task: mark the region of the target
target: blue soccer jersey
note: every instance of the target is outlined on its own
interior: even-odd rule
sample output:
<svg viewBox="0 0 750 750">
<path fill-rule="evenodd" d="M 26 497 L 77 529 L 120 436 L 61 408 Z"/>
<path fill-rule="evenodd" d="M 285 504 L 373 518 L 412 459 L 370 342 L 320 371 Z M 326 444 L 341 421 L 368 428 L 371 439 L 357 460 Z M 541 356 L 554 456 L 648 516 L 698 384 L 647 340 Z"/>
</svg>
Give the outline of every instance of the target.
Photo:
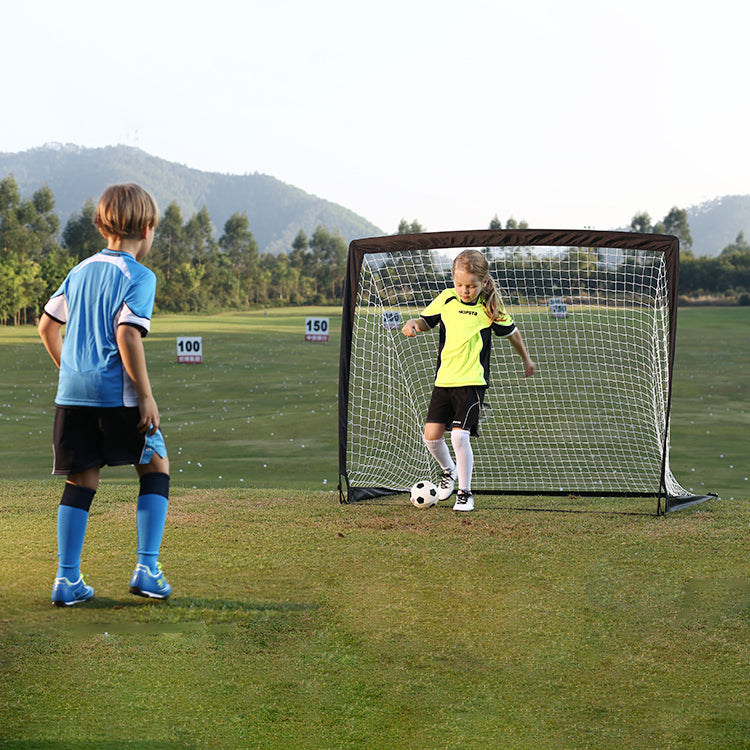
<svg viewBox="0 0 750 750">
<path fill-rule="evenodd" d="M 101 407 L 138 406 L 138 397 L 132 382 L 123 367 L 116 340 L 116 328 L 122 324 L 135 325 L 144 336 L 149 332 L 157 279 L 151 270 L 143 266 L 129 253 L 104 250 L 74 266 L 58 290 L 45 305 L 44 312 L 66 326 L 61 359 L 58 387 L 55 403 L 62 406 L 96 406 Z"/>
</svg>

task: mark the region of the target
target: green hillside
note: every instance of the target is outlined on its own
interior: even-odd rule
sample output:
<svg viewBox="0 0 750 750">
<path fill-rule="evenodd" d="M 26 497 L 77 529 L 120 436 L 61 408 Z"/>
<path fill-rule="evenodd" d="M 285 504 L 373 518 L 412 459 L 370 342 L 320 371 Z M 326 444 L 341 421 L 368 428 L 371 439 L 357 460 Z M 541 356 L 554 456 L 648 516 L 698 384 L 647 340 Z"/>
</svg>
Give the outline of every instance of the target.
<svg viewBox="0 0 750 750">
<path fill-rule="evenodd" d="M 219 235 L 227 219 L 235 212 L 246 212 L 261 253 L 287 251 L 301 228 L 309 237 L 320 224 L 348 241 L 358 237 L 384 235 L 383 230 L 345 207 L 320 198 L 268 175 L 258 173 L 239 175 L 200 171 L 153 156 L 137 148 L 119 145 L 101 148 L 85 148 L 69 144 L 48 144 L 20 153 L 0 153 L 0 180 L 12 172 L 24 196 L 29 196 L 46 182 L 53 192 L 62 228 L 72 212 L 78 212 L 87 198 L 96 199 L 107 184 L 124 181 L 142 182 L 154 194 L 162 209 L 175 200 L 186 219 L 206 205 Z M 726 195 L 686 208 L 693 242 L 695 256 L 716 256 L 742 232 L 750 238 L 750 195 Z M 623 211 L 623 222 L 628 221 L 627 211 Z"/>
<path fill-rule="evenodd" d="M 688 219 L 693 240 L 693 250 L 696 256 L 716 256 L 726 247 L 735 242 L 739 232 L 744 232 L 746 240 L 750 238 L 750 195 L 731 195 L 711 200 L 688 209 Z"/>
<path fill-rule="evenodd" d="M 139 149 L 125 146 L 98 148 L 84 148 L 72 145 L 48 145 L 19 153 L 0 153 L 0 179 L 12 173 L 23 195 L 29 195 L 46 183 L 56 198 L 56 210 L 63 228 L 72 213 L 80 211 L 87 198 L 96 200 L 105 186 L 116 182 L 135 181 L 151 190 L 162 210 L 175 200 L 186 219 L 206 205 L 219 235 L 228 217 L 237 212 L 246 212 L 260 252 L 278 253 L 289 249 L 294 238 L 301 229 L 310 237 L 319 224 L 348 241 L 357 237 L 383 235 L 384 231 L 345 207 L 317 197 L 268 175 L 258 174 L 234 175 L 200 171 L 150 155 Z"/>
</svg>

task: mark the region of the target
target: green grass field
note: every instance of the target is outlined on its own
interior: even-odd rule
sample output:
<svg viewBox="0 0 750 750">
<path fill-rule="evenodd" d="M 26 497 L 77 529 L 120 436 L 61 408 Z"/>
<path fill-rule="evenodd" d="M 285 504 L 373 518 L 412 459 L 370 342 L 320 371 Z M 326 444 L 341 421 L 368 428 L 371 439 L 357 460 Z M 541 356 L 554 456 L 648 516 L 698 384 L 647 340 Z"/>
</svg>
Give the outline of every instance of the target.
<svg viewBox="0 0 750 750">
<path fill-rule="evenodd" d="M 149 371 L 168 442 L 173 484 L 192 488 L 261 487 L 333 490 L 338 482 L 337 383 L 339 350 L 340 310 L 327 308 L 294 308 L 244 313 L 200 317 L 182 316 L 159 316 L 145 342 Z M 43 478 L 51 472 L 51 425 L 56 387 L 56 368 L 39 342 L 34 327 L 0 329 L 0 349 L 2 353 L 0 419 L 7 427 L 0 437 L 0 447 L 7 460 L 0 470 L 0 478 Z M 176 336 L 202 336 L 204 353 L 203 364 L 177 364 Z M 328 343 L 304 341 L 305 317 L 329 317 L 333 331 Z M 107 469 L 104 481 L 131 480 L 135 475 L 131 468 Z"/>
<path fill-rule="evenodd" d="M 336 410 L 339 317 L 337 309 L 274 310 L 207 317 L 161 316 L 146 341 L 150 370 L 170 449 L 174 490 L 161 558 L 175 591 L 169 602 L 153 603 L 128 595 L 127 582 L 134 563 L 134 471 L 108 469 L 92 510 L 82 566 L 97 594 L 93 602 L 68 611 L 50 607 L 49 594 L 56 564 L 55 518 L 62 480 L 49 476 L 55 371 L 32 328 L 0 329 L 0 442 L 0 552 L 4 573 L 0 596 L 0 747 L 19 748 L 626 748 L 750 748 L 750 565 L 747 552 L 750 329 L 750 308 L 680 310 L 672 426 L 672 469 L 682 485 L 721 497 L 661 518 L 654 515 L 655 503 L 639 500 L 478 497 L 476 513 L 460 516 L 445 508 L 417 512 L 403 496 L 346 507 L 338 504 Z M 204 365 L 176 365 L 177 335 L 203 335 Z M 329 315 L 334 332 L 329 343 L 305 343 L 302 324 L 308 315 Z"/>
</svg>

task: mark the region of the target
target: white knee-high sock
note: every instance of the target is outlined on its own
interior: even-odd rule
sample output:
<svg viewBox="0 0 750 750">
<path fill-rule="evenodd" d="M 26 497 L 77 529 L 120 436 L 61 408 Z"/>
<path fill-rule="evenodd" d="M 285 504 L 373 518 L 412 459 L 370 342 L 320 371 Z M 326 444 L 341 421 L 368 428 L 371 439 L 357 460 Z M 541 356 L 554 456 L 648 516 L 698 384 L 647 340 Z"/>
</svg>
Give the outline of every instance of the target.
<svg viewBox="0 0 750 750">
<path fill-rule="evenodd" d="M 451 456 L 451 454 L 443 437 L 438 440 L 424 440 L 426 446 L 431 454 L 443 469 L 448 469 L 455 470 L 455 464 Z"/>
<path fill-rule="evenodd" d="M 473 450 L 470 443 L 470 432 L 466 430 L 456 429 L 451 430 L 451 440 L 455 452 L 458 477 L 458 489 L 467 491 L 471 491 L 471 482 L 473 467 Z"/>
</svg>

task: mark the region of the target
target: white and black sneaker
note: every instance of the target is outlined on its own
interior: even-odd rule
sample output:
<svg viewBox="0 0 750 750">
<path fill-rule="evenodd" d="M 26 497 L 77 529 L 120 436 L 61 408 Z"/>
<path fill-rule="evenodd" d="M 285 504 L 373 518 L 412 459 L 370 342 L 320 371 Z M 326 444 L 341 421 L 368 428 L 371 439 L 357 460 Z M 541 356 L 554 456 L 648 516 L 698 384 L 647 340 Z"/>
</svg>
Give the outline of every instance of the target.
<svg viewBox="0 0 750 750">
<path fill-rule="evenodd" d="M 460 490 L 458 492 L 456 501 L 453 507 L 453 510 L 458 511 L 474 511 L 474 501 L 472 493 L 470 491 Z"/>
<path fill-rule="evenodd" d="M 454 470 L 448 469 L 444 469 L 441 476 L 438 486 L 438 500 L 443 501 L 448 499 L 454 491 L 455 483 L 457 476 Z"/>
</svg>

